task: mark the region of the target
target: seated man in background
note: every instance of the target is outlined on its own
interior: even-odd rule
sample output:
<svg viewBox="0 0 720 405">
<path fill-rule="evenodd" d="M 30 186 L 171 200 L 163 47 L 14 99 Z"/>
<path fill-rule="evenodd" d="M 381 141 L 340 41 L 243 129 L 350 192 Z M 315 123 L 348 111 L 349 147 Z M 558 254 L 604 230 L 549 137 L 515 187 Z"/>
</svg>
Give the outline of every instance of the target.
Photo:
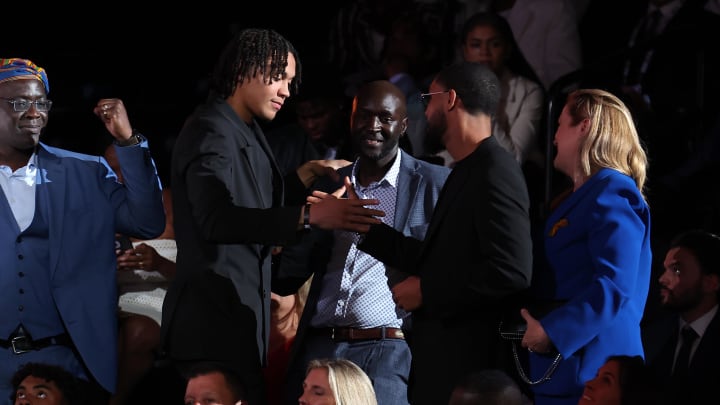
<svg viewBox="0 0 720 405">
<path fill-rule="evenodd" d="M 720 293 L 720 237 L 704 230 L 691 230 L 676 236 L 671 242 L 664 261 L 664 270 L 659 278 L 662 307 L 668 311 L 668 316 L 659 318 L 651 323 L 643 326 L 643 344 L 648 365 L 665 391 L 668 404 L 705 403 L 705 398 L 711 398 L 720 379 L 720 345 L 720 317 L 718 313 L 718 297 Z"/>
<path fill-rule="evenodd" d="M 184 405 L 247 405 L 246 390 L 239 376 L 226 366 L 221 363 L 209 362 L 202 362 L 194 365 L 187 375 L 187 384 L 184 401 Z"/>
</svg>

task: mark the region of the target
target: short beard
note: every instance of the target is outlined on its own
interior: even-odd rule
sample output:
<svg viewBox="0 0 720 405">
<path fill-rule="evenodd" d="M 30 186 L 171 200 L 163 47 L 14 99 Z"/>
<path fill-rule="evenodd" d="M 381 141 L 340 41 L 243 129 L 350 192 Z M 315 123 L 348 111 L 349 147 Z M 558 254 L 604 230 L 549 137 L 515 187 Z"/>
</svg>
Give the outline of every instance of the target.
<svg viewBox="0 0 720 405">
<path fill-rule="evenodd" d="M 663 308 L 681 312 L 691 310 L 699 305 L 702 299 L 702 292 L 700 286 L 689 291 L 685 291 L 682 296 L 677 296 L 670 294 L 667 301 L 662 304 Z"/>
<path fill-rule="evenodd" d="M 445 149 L 445 146 L 442 138 L 447 129 L 447 122 L 445 116 L 442 114 L 435 114 L 427 121 L 426 128 L 426 132 L 424 142 L 424 146 L 427 153 L 431 154 L 435 154 Z"/>
</svg>

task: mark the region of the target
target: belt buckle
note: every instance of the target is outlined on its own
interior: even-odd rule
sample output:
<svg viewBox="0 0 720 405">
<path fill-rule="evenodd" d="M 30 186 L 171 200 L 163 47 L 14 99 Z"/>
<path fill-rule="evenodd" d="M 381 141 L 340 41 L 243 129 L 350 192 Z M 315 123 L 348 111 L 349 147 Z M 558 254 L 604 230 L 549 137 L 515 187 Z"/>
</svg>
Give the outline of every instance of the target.
<svg viewBox="0 0 720 405">
<path fill-rule="evenodd" d="M 30 339 L 26 336 L 18 336 L 11 339 L 11 343 L 14 354 L 21 354 L 29 352 L 32 350 L 32 345 Z"/>
</svg>

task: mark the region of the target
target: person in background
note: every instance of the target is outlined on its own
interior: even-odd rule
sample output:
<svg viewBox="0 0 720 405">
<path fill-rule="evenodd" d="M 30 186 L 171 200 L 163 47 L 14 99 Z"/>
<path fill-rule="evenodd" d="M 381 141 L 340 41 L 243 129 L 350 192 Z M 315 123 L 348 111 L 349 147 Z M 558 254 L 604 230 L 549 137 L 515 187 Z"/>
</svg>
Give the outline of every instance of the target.
<svg viewBox="0 0 720 405">
<path fill-rule="evenodd" d="M 501 85 L 501 97 L 493 123 L 493 134 L 501 145 L 511 152 L 523 166 L 529 161 L 542 169 L 543 159 L 539 146 L 540 123 L 544 109 L 544 91 L 534 72 L 523 56 L 514 39 L 513 33 L 507 21 L 500 15 L 490 12 L 476 13 L 467 20 L 461 32 L 461 47 L 463 60 L 486 64 L 497 75 Z"/>
<path fill-rule="evenodd" d="M 422 19 L 423 15 L 418 9 L 398 16 L 392 21 L 382 52 L 382 73 L 378 75 L 377 79 L 385 79 L 392 83 L 402 90 L 406 98 L 408 121 L 407 135 L 402 138 L 400 146 L 404 151 L 417 158 L 431 158 L 426 154 L 425 147 L 426 119 L 424 113 L 424 106 L 420 98 L 420 94 L 426 91 L 434 75 L 439 69 L 441 65 L 439 55 L 440 48 L 434 40 L 429 25 Z"/>
<path fill-rule="evenodd" d="M 40 142 L 41 133 L 47 124 L 52 103 L 48 98 L 49 84 L 46 71 L 27 59 L 0 59 L 0 225 L 0 259 L 4 271 L 0 272 L 1 308 L 4 314 L 0 319 L 0 399 L 7 400 L 12 393 L 11 376 L 21 364 L 39 362 L 61 366 L 77 377 L 95 403 L 105 403 L 116 387 L 117 369 L 117 314 L 115 232 L 151 240 L 162 233 L 165 223 L 160 181 L 145 138 L 133 130 L 122 100 L 113 98 L 98 100 L 93 111 L 113 137 L 125 184 L 119 182 L 104 158 L 51 147 Z"/>
<path fill-rule="evenodd" d="M 582 396 L 577 405 L 588 405 L 592 404 L 607 405 L 660 405 L 659 388 L 652 377 L 642 357 L 638 356 L 615 355 L 609 357 L 605 363 L 600 367 L 595 378 L 586 382 Z"/>
<path fill-rule="evenodd" d="M 559 119 L 554 141 L 557 151 L 554 161 L 554 167 L 572 180 L 572 189 L 559 201 L 547 218 L 540 245 L 545 254 L 536 258 L 531 294 L 540 300 L 554 303 L 558 306 L 538 320 L 525 308 L 520 311 L 528 326 L 521 345 L 529 350 L 530 379 L 537 382 L 549 370 L 555 358 L 549 352 L 558 351 L 563 357 L 549 380 L 532 386 L 536 405 L 577 404 L 586 381 L 593 378 L 608 356 L 614 354 L 643 356 L 640 329 L 650 282 L 651 260 L 650 233 L 650 211 L 643 193 L 648 162 L 628 108 L 615 96 L 603 90 L 579 89 L 569 94 Z"/>
<path fill-rule="evenodd" d="M 252 403 L 247 401 L 246 389 L 243 384 L 241 378 L 231 369 L 221 363 L 211 362 L 200 362 L 193 366 L 188 372 L 186 376 L 187 384 L 185 391 L 184 400 L 184 405 L 246 405 Z"/>
<path fill-rule="evenodd" d="M 166 220 L 164 232 L 153 240 L 142 240 L 134 238 L 127 238 L 132 243 L 127 250 L 117 250 L 118 270 L 117 274 L 119 315 L 118 352 L 118 375 L 117 390 L 111 399 L 111 405 L 123 404 L 138 382 L 152 367 L 160 348 L 160 327 L 162 302 L 166 293 L 169 282 L 175 275 L 175 261 L 177 250 L 174 235 L 171 192 L 170 188 L 163 187 L 162 194 Z M 103 156 L 116 174 L 119 182 L 123 182 L 122 172 L 113 144 L 107 146 Z M 117 238 L 125 238 L 123 234 Z"/>
<path fill-rule="evenodd" d="M 23 365 L 14 374 L 11 381 L 14 391 L 12 399 L 14 405 L 84 405 L 85 401 L 77 379 L 69 372 L 62 367 L 41 363 L 30 362 Z"/>
<path fill-rule="evenodd" d="M 293 122 L 270 131 L 267 138 L 276 160 L 283 174 L 294 171 L 307 161 L 321 159 L 338 159 L 353 160 L 354 156 L 347 126 L 348 114 L 347 103 L 340 89 L 340 79 L 335 75 L 329 74 L 320 66 L 310 66 L 312 70 L 304 69 L 303 80 L 299 94 L 288 101 L 294 110 L 295 118 Z"/>
<path fill-rule="evenodd" d="M 223 49 L 216 65 L 207 101 L 198 107 L 186 121 L 173 147 L 171 175 L 175 230 L 178 249 L 175 279 L 171 283 L 163 304 L 161 334 L 164 356 L 171 366 L 182 371 L 199 360 L 224 362 L 240 375 L 248 391 L 248 400 L 254 405 L 263 405 L 266 401 L 262 369 L 266 364 L 270 317 L 270 301 L 271 253 L 274 247 L 292 243 L 303 236 L 303 230 L 312 227 L 346 226 L 357 231 L 365 231 L 385 213 L 365 206 L 378 204 L 376 200 L 336 200 L 326 204 L 305 205 L 306 190 L 319 176 L 337 176 L 335 169 L 350 162 L 339 160 L 312 160 L 283 177 L 258 121 L 271 121 L 298 86 L 301 76 L 301 64 L 295 47 L 275 30 L 250 28 L 236 32 Z"/>
<path fill-rule="evenodd" d="M 531 213 L 537 215 L 544 200 L 545 155 L 541 146 L 542 132 L 541 123 L 545 106 L 545 93 L 538 77 L 523 55 L 515 40 L 513 32 L 507 21 L 501 15 L 491 12 L 481 12 L 473 15 L 466 21 L 461 32 L 461 48 L 463 59 L 472 62 L 485 63 L 497 75 L 501 83 L 501 95 L 499 105 L 493 120 L 493 135 L 499 143 L 514 155 L 522 167 L 531 200 Z M 452 164 L 452 159 L 445 155 L 447 163 Z"/>
<path fill-rule="evenodd" d="M 283 296 L 273 292 L 271 296 L 271 308 L 270 329 L 268 349 L 268 365 L 263 370 L 265 378 L 268 401 L 268 405 L 281 405 L 287 389 L 285 378 L 288 368 L 292 345 L 295 340 L 300 319 L 304 310 L 310 285 L 312 281 L 312 276 L 293 294 Z"/>
<path fill-rule="evenodd" d="M 459 28 L 474 13 L 480 11 L 494 12 L 505 18 L 511 27 L 520 50 L 539 78 L 545 91 L 549 91 L 554 83 L 562 77 L 583 67 L 581 43 L 578 27 L 577 12 L 578 0 L 458 0 L 462 6 L 456 14 L 456 23 Z"/>
<path fill-rule="evenodd" d="M 298 400 L 299 405 L 377 405 L 375 394 L 371 381 L 362 369 L 353 362 L 346 359 L 315 359 L 308 364 L 307 374 L 303 386 L 303 393 Z"/>
<path fill-rule="evenodd" d="M 474 372 L 460 380 L 456 385 L 453 391 L 448 405 L 530 405 L 531 403 L 523 393 L 518 385 L 508 374 L 501 370 L 497 369 L 487 369 Z"/>
<path fill-rule="evenodd" d="M 702 403 L 713 395 L 717 383 L 720 379 L 720 349 L 717 344 L 720 340 L 720 317 L 717 312 L 720 293 L 720 237 L 705 230 L 694 229 L 674 235 L 664 258 L 663 269 L 659 278 L 661 306 L 666 312 L 665 316 L 643 326 L 643 342 L 649 367 L 660 383 L 670 404 Z"/>
<path fill-rule="evenodd" d="M 299 262 L 300 270 L 291 272 L 300 280 L 313 276 L 307 308 L 301 321 L 288 374 L 288 398 L 296 401 L 308 362 L 317 358 L 346 358 L 359 365 L 372 380 L 378 403 L 382 405 L 408 404 L 407 387 L 410 371 L 411 353 L 404 335 L 408 328 L 410 313 L 395 306 L 390 288 L 407 275 L 358 250 L 359 236 L 356 232 L 312 230 L 312 242 L 284 250 L 272 288 L 284 294 L 297 288 L 296 284 L 287 284 L 281 275 L 288 273 L 287 256 L 290 250 L 295 250 L 296 256 L 291 263 Z M 381 201 L 378 207 L 387 214 L 381 219 L 394 229 L 417 238 L 423 238 L 435 204 L 450 170 L 414 158 L 400 148 L 400 139 L 406 136 L 408 126 L 407 103 L 402 90 L 385 79 L 367 83 L 360 87 L 353 101 L 350 123 L 350 137 L 358 156 L 353 164 L 338 170 L 340 176 L 349 178 L 355 191 L 365 198 L 375 198 Z M 335 191 L 343 184 L 318 181 L 317 188 L 323 191 Z"/>
</svg>

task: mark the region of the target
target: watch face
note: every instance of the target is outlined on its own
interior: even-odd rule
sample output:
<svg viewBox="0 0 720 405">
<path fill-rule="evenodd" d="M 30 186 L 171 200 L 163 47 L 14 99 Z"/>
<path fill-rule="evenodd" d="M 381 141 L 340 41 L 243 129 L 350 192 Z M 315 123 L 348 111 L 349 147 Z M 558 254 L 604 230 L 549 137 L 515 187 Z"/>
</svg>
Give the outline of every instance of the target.
<svg viewBox="0 0 720 405">
<path fill-rule="evenodd" d="M 305 229 L 309 229 L 311 228 L 310 221 L 310 212 L 311 204 L 306 204 L 304 208 L 303 219 L 303 228 Z"/>
<path fill-rule="evenodd" d="M 126 140 L 122 141 L 116 140 L 116 143 L 121 146 L 133 146 L 141 143 L 142 142 L 142 138 L 139 134 L 133 133 L 133 135 L 131 135 L 131 137 Z"/>
</svg>

